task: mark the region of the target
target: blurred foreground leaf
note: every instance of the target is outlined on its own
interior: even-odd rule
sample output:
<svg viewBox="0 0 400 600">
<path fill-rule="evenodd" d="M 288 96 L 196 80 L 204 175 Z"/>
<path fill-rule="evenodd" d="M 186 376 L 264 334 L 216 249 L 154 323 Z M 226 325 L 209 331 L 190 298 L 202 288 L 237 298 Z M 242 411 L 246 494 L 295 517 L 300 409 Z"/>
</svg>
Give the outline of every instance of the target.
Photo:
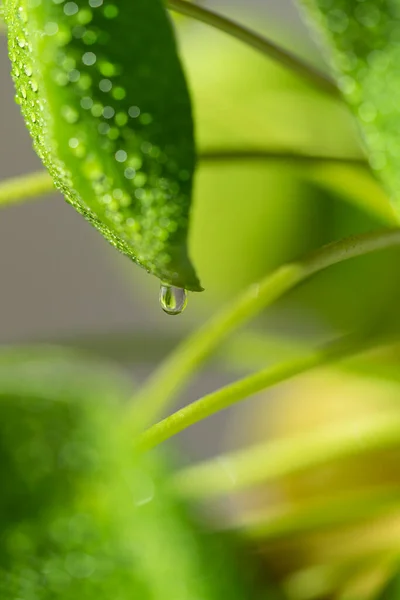
<svg viewBox="0 0 400 600">
<path fill-rule="evenodd" d="M 121 375 L 102 364 L 52 348 L 46 351 L 37 349 L 16 349 L 2 352 L 0 356 L 0 476 L 2 491 L 0 498 L 0 596 L 2 600 L 21 598 L 25 600 L 99 600 L 139 598 L 143 600 L 202 598 L 246 598 L 257 594 L 252 576 L 244 583 L 230 558 L 230 544 L 204 532 L 189 515 L 188 507 L 177 501 L 167 487 L 170 469 L 159 455 L 136 455 L 132 450 L 133 431 L 125 431 L 123 402 L 129 397 L 129 384 Z"/>
</svg>

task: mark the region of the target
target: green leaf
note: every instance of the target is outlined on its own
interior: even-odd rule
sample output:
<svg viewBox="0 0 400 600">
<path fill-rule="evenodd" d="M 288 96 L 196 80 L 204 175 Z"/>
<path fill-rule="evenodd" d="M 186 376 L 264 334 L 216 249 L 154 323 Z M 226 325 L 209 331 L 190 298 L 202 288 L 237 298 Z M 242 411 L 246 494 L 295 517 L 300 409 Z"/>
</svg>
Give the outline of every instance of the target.
<svg viewBox="0 0 400 600">
<path fill-rule="evenodd" d="M 305 180 L 316 184 L 320 188 L 334 193 L 355 208 L 368 215 L 379 223 L 390 226 L 395 226 L 397 221 L 396 216 L 384 190 L 380 184 L 366 168 L 350 165 L 328 163 L 324 165 L 309 166 L 303 169 L 303 175 Z"/>
<path fill-rule="evenodd" d="M 370 164 L 377 172 L 385 183 L 398 213 L 400 213 L 400 144 L 398 132 L 400 127 L 400 114 L 398 93 L 400 78 L 398 69 L 400 18 L 399 4 L 390 0 L 368 0 L 361 2 L 357 0 L 300 0 L 307 13 L 317 25 L 330 49 L 329 56 L 336 72 L 339 85 L 356 116 L 361 128 L 368 152 Z"/>
<path fill-rule="evenodd" d="M 0 596 L 2 600 L 21 598 L 25 600 L 132 600 L 170 600 L 237 598 L 257 597 L 256 584 L 252 574 L 247 578 L 246 568 L 235 566 L 231 543 L 206 533 L 189 515 L 188 507 L 176 499 L 169 483 L 170 465 L 159 454 L 135 455 L 132 451 L 132 431 L 126 431 L 124 403 L 129 395 L 127 380 L 103 364 L 52 348 L 47 351 L 17 349 L 0 353 L 0 480 L 6 483 L 0 497 Z"/>
<path fill-rule="evenodd" d="M 195 158 L 191 104 L 184 76 L 177 53 L 173 32 L 161 0 L 124 0 L 114 4 L 109 0 L 79 0 L 68 2 L 45 0 L 5 0 L 5 13 L 9 34 L 9 49 L 18 101 L 34 141 L 34 147 L 67 200 L 117 248 L 141 266 L 167 283 L 197 291 L 201 288 L 187 254 L 186 242 Z"/>
</svg>

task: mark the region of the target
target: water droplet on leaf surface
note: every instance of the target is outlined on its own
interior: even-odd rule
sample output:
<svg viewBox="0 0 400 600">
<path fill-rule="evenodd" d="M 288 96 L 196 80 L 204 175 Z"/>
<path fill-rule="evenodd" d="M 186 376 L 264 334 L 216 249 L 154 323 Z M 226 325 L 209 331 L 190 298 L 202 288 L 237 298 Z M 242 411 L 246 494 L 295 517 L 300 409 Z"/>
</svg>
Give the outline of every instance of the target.
<svg viewBox="0 0 400 600">
<path fill-rule="evenodd" d="M 162 308 L 164 312 L 170 315 L 178 315 L 182 313 L 185 309 L 187 304 L 187 293 L 185 289 L 176 287 L 165 283 L 161 283 L 160 292 L 160 303 Z"/>
</svg>

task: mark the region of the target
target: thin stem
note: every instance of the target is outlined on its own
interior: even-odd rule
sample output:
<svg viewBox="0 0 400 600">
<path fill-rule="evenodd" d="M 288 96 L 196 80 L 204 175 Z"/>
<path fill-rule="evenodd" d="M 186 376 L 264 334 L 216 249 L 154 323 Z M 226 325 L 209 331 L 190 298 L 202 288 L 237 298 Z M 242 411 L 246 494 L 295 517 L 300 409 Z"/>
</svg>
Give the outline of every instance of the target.
<svg viewBox="0 0 400 600">
<path fill-rule="evenodd" d="M 264 55 L 277 61 L 322 90 L 335 98 L 341 98 L 340 93 L 336 85 L 331 79 L 311 65 L 303 61 L 302 59 L 255 32 L 237 23 L 210 10 L 185 0 L 167 0 L 167 6 L 169 9 L 207 24 L 228 34 L 241 41 L 260 52 Z"/>
<path fill-rule="evenodd" d="M 6 206 L 19 203 L 28 198 L 32 198 L 55 191 L 53 182 L 47 171 L 40 171 L 25 175 L 0 181 L 0 206 Z"/>
<path fill-rule="evenodd" d="M 355 425 L 351 423 L 333 428 L 327 428 L 287 439 L 272 441 L 216 458 L 182 470 L 175 475 L 173 482 L 174 487 L 182 496 L 200 498 L 226 494 L 246 489 L 256 485 L 300 473 L 329 463 L 367 455 L 374 452 L 392 449 L 400 447 L 400 418 L 391 413 L 364 419 Z"/>
<path fill-rule="evenodd" d="M 170 401 L 184 385 L 189 378 L 212 353 L 215 349 L 229 334 L 255 316 L 282 296 L 312 275 L 335 264 L 380 250 L 400 245 L 400 229 L 388 229 L 348 238 L 323 247 L 318 251 L 298 262 L 290 263 L 279 268 L 258 283 L 251 286 L 226 308 L 214 316 L 202 327 L 187 338 L 170 356 L 143 386 L 132 408 L 132 418 L 139 420 L 144 429 L 166 410 Z M 298 366 L 301 371 L 301 362 Z M 290 364 L 290 370 L 294 366 Z"/>
<path fill-rule="evenodd" d="M 220 149 L 200 151 L 199 160 L 203 163 L 216 163 L 232 161 L 257 161 L 296 162 L 303 164 L 317 165 L 323 163 L 354 165 L 368 167 L 366 160 L 359 157 L 346 157 L 312 154 L 305 154 L 294 151 L 284 151 L 253 149 Z M 13 204 L 37 196 L 54 192 L 54 186 L 50 175 L 43 170 L 0 181 L 0 205 Z"/>
<path fill-rule="evenodd" d="M 205 396 L 201 399 L 186 406 L 158 423 L 143 433 L 138 442 L 140 448 L 147 450 L 163 442 L 198 422 L 207 418 L 218 412 L 246 399 L 263 390 L 269 388 L 300 374 L 333 361 L 358 352 L 364 349 L 367 341 L 356 338 L 343 338 L 339 340 L 313 351 L 306 355 L 263 370 Z"/>
<path fill-rule="evenodd" d="M 199 157 L 203 163 L 219 163 L 239 161 L 256 161 L 291 162 L 302 164 L 306 164 L 317 165 L 322 163 L 354 165 L 369 168 L 368 162 L 365 157 L 339 156 L 316 154 L 308 154 L 294 151 L 259 149 L 234 149 L 236 148 L 228 149 L 222 148 L 220 149 L 211 149 L 202 151 Z"/>
</svg>

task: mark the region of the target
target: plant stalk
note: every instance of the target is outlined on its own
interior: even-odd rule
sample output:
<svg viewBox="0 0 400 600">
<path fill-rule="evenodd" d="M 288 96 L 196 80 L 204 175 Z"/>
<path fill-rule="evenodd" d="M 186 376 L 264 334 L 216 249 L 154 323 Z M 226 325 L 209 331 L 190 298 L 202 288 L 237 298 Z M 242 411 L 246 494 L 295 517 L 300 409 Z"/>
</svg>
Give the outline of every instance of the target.
<svg viewBox="0 0 400 600">
<path fill-rule="evenodd" d="M 253 148 L 238 149 L 234 148 L 220 149 L 216 148 L 203 150 L 198 157 L 202 163 L 221 163 L 241 161 L 261 161 L 282 162 L 317 165 L 326 163 L 333 164 L 341 164 L 359 166 L 369 169 L 369 164 L 365 157 L 349 156 L 340 156 L 317 154 L 312 154 L 283 150 L 268 150 Z"/>
<path fill-rule="evenodd" d="M 313 351 L 308 354 L 265 369 L 209 394 L 179 410 L 151 427 L 140 436 L 138 444 L 141 449 L 148 450 L 158 445 L 191 426 L 239 402 L 247 399 L 255 394 L 305 372 L 333 361 L 342 359 L 349 355 L 353 355 L 365 349 L 366 339 L 346 337 Z"/>
<path fill-rule="evenodd" d="M 55 191 L 53 182 L 49 174 L 45 171 L 40 171 L 8 179 L 0 181 L 0 206 L 7 206 L 20 203 L 29 198 L 34 198 L 41 195 L 50 193 Z"/>
<path fill-rule="evenodd" d="M 364 167 L 368 168 L 368 164 L 365 158 L 302 153 L 294 151 L 261 149 L 239 149 L 235 148 L 227 149 L 209 149 L 199 153 L 199 161 L 206 164 L 239 161 L 262 161 L 285 162 L 314 165 L 323 164 L 344 164 Z M 54 192 L 55 189 L 51 178 L 47 171 L 43 170 L 7 179 L 0 181 L 0 205 L 9 205 L 24 201 L 26 199 Z"/>
<path fill-rule="evenodd" d="M 265 56 L 278 62 L 296 74 L 305 79 L 324 92 L 337 99 L 341 98 L 340 91 L 334 82 L 323 73 L 294 54 L 282 48 L 273 42 L 253 31 L 213 11 L 185 0 L 166 0 L 167 8 L 173 11 L 202 22 L 215 28 L 241 41 L 260 52 Z"/>
</svg>

